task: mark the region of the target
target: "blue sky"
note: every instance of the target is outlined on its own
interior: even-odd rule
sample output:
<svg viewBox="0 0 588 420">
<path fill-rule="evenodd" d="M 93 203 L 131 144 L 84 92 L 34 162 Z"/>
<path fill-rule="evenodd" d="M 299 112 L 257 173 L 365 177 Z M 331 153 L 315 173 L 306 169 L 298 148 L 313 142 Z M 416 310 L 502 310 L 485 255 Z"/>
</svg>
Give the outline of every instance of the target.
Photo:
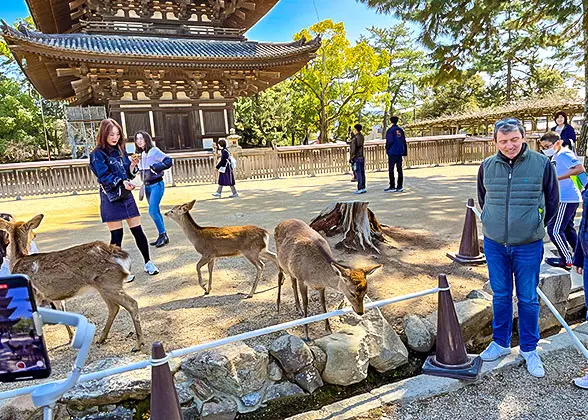
<svg viewBox="0 0 588 420">
<path fill-rule="evenodd" d="M 281 0 L 259 23 L 246 34 L 250 40 L 279 42 L 291 40 L 293 35 L 300 30 L 317 22 L 317 15 L 312 0 Z M 389 27 L 395 23 L 395 19 L 389 15 L 381 15 L 354 0 L 315 0 L 318 17 L 322 20 L 329 18 L 337 22 L 344 21 L 349 40 L 356 40 L 362 33 L 366 33 L 365 28 L 372 26 Z M 14 23 L 17 18 L 26 17 L 29 12 L 24 0 L 0 0 L 1 4 L 0 17 L 10 24 Z"/>
</svg>

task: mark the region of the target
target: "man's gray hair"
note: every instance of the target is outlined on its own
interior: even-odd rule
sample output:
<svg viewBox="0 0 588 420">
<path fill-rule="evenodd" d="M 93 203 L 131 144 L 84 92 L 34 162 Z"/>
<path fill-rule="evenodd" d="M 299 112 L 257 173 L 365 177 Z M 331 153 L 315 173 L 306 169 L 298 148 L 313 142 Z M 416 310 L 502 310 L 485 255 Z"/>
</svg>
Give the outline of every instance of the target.
<svg viewBox="0 0 588 420">
<path fill-rule="evenodd" d="M 498 131 L 504 134 L 513 132 L 518 131 L 523 138 L 525 134 L 525 129 L 522 123 L 518 119 L 514 118 L 505 118 L 495 123 L 493 134 L 493 138 L 496 142 Z"/>
</svg>

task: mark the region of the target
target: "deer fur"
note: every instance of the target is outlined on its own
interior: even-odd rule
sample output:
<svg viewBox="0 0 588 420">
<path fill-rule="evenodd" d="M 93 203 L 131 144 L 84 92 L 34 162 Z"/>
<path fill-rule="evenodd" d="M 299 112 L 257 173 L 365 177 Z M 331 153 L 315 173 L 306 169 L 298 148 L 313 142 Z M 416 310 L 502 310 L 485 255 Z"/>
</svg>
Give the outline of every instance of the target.
<svg viewBox="0 0 588 420">
<path fill-rule="evenodd" d="M 252 297 L 256 290 L 258 283 L 261 278 L 265 264 L 260 257 L 268 259 L 278 266 L 276 255 L 268 250 L 269 234 L 266 230 L 256 226 L 203 227 L 198 225 L 189 213 L 195 203 L 195 199 L 190 202 L 175 206 L 169 211 L 164 214 L 177 223 L 185 235 L 192 244 L 201 257 L 196 266 L 199 284 L 204 290 L 206 295 L 210 293 L 212 286 L 212 276 L 215 259 L 221 257 L 244 256 L 256 269 L 256 278 L 247 297 Z M 206 288 L 201 273 L 201 268 L 208 263 L 209 280 Z"/>
<path fill-rule="evenodd" d="M 123 291 L 123 282 L 130 274 L 130 259 L 128 254 L 117 246 L 98 241 L 76 246 L 59 251 L 29 255 L 28 250 L 36 234 L 32 231 L 38 227 L 44 217 L 41 213 L 27 222 L 10 222 L 0 219 L 0 230 L 7 231 L 9 238 L 9 256 L 11 272 L 28 275 L 38 303 L 46 301 L 63 308 L 62 302 L 77 295 L 84 289 L 88 287 L 94 288 L 104 300 L 108 308 L 108 317 L 101 336 L 97 342 L 99 344 L 105 341 L 114 320 L 122 305 L 129 313 L 133 321 L 137 337 L 137 343 L 133 351 L 138 351 L 144 344 L 137 302 Z"/>
<path fill-rule="evenodd" d="M 295 299 L 296 307 L 303 317 L 308 317 L 308 291 L 309 287 L 319 292 L 322 309 L 327 313 L 325 288 L 330 287 L 344 294 L 356 313 L 360 315 L 364 313 L 364 299 L 368 286 L 366 277 L 382 266 L 381 264 L 363 268 L 354 268 L 339 263 L 334 260 L 328 242 L 317 232 L 301 220 L 289 219 L 279 224 L 275 229 L 274 234 L 280 271 L 279 275 L 277 305 L 279 312 L 281 287 L 285 273 L 290 276 Z M 325 322 L 326 331 L 331 332 L 328 318 Z M 301 312 L 298 288 L 301 294 L 303 307 Z M 305 324 L 305 335 L 308 340 L 308 326 Z"/>
</svg>

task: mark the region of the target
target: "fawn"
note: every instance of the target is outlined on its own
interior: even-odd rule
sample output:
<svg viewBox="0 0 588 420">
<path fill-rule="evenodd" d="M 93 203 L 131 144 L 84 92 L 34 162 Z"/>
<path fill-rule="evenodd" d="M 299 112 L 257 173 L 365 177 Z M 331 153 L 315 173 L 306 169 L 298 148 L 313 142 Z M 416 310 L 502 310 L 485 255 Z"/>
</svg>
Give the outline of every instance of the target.
<svg viewBox="0 0 588 420">
<path fill-rule="evenodd" d="M 201 227 L 194 220 L 189 212 L 193 207 L 196 200 L 176 206 L 164 214 L 178 223 L 184 234 L 193 245 L 196 251 L 202 256 L 196 266 L 199 284 L 204 290 L 206 295 L 210 293 L 212 286 L 212 276 L 215 259 L 219 257 L 227 257 L 243 255 L 257 270 L 255 280 L 247 297 L 251 298 L 255 292 L 263 271 L 265 264 L 260 257 L 268 259 L 278 266 L 276 255 L 268 250 L 269 233 L 265 230 L 256 226 Z M 206 289 L 201 272 L 201 268 L 208 263 L 209 281 Z"/>
<path fill-rule="evenodd" d="M 28 250 L 36 234 L 32 231 L 38 227 L 44 216 L 40 214 L 25 222 L 10 222 L 0 218 L 0 229 L 8 232 L 10 269 L 12 273 L 24 274 L 28 276 L 38 302 L 47 301 L 64 309 L 62 302 L 78 294 L 86 287 L 93 287 L 104 300 L 108 308 L 108 317 L 102 333 L 97 342 L 99 345 L 105 341 L 114 320 L 121 306 L 129 312 L 133 321 L 137 337 L 136 347 L 132 351 L 138 351 L 144 344 L 137 302 L 123 291 L 123 282 L 130 274 L 130 259 L 128 254 L 117 246 L 98 241 L 76 246 L 59 251 L 29 255 Z M 67 329 L 72 339 L 71 330 Z"/>
<path fill-rule="evenodd" d="M 308 317 L 308 286 L 318 291 L 323 311 L 327 313 L 325 292 L 325 288 L 329 287 L 341 291 L 351 304 L 355 312 L 361 316 L 364 312 L 364 306 L 363 302 L 368 286 L 366 276 L 370 275 L 383 265 L 380 264 L 364 268 L 355 268 L 346 266 L 335 261 L 332 255 L 328 242 L 317 232 L 301 220 L 289 219 L 279 224 L 274 231 L 280 273 L 279 271 L 277 306 L 279 312 L 281 287 L 284 277 L 284 272 L 290 276 L 294 293 L 296 307 L 303 317 Z M 331 329 L 327 318 L 325 322 L 325 330 L 330 333 Z M 303 309 L 301 312 L 298 288 L 302 297 Z M 308 326 L 305 324 L 305 334 L 308 341 Z"/>
</svg>

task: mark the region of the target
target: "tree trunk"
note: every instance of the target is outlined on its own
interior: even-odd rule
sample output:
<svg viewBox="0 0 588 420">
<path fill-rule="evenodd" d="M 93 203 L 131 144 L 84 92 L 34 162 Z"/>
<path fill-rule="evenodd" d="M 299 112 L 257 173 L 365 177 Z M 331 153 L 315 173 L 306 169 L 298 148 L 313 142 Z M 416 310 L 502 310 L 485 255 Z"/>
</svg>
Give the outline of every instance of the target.
<svg viewBox="0 0 588 420">
<path fill-rule="evenodd" d="M 311 221 L 310 226 L 318 232 L 324 231 L 327 236 L 333 236 L 339 234 L 343 235 L 342 239 L 336 244 L 337 248 L 342 247 L 354 251 L 371 249 L 378 253 L 380 253 L 373 241 L 385 242 L 382 232 L 382 227 L 377 220 L 374 214 L 368 207 L 368 202 L 352 201 L 354 202 L 338 202 L 330 205 Z"/>
<path fill-rule="evenodd" d="M 587 147 L 588 137 L 588 123 L 587 119 L 588 115 L 588 0 L 583 0 L 583 8 L 582 12 L 583 14 L 582 21 L 583 45 L 584 59 L 583 57 L 584 66 L 585 82 L 584 80 L 585 88 L 584 117 L 584 122 L 582 126 L 581 134 L 576 145 L 576 151 L 578 155 L 585 156 Z"/>
</svg>

